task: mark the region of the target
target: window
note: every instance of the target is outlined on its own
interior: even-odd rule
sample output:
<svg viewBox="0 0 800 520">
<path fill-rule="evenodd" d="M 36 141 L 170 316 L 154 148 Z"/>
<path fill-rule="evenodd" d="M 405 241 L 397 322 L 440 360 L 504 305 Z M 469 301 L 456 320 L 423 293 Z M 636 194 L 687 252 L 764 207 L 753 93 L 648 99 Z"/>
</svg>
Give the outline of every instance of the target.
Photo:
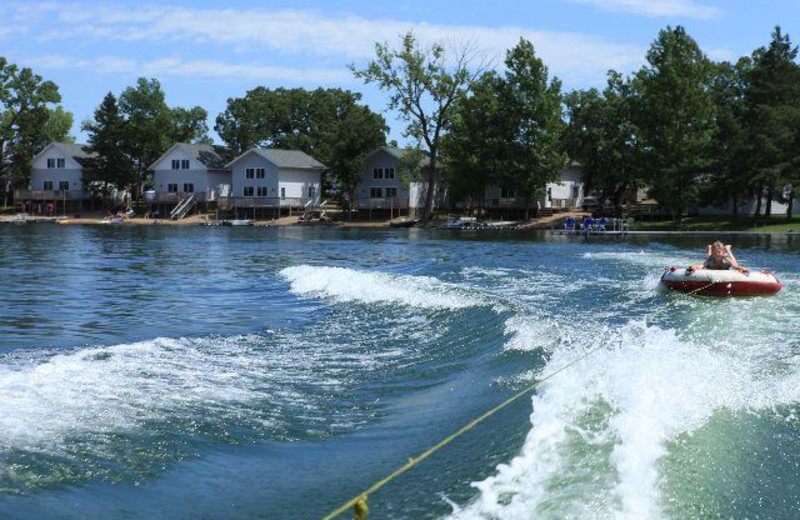
<svg viewBox="0 0 800 520">
<path fill-rule="evenodd" d="M 59 181 L 59 190 L 65 191 L 69 190 L 70 183 L 68 182 L 70 181 Z"/>
<path fill-rule="evenodd" d="M 547 198 L 549 202 L 552 202 L 553 198 L 552 192 L 552 188 L 547 188 Z"/>
<path fill-rule="evenodd" d="M 396 197 L 397 195 L 397 188 L 395 187 L 389 187 L 385 188 L 385 197 L 389 198 Z"/>
<path fill-rule="evenodd" d="M 280 195 L 281 199 L 285 199 L 286 197 L 286 189 L 285 187 L 281 187 L 280 190 Z"/>
<path fill-rule="evenodd" d="M 501 188 L 501 193 L 500 198 L 513 198 L 514 194 L 513 190 L 506 188 Z"/>
<path fill-rule="evenodd" d="M 55 158 L 48 158 L 47 161 L 47 167 L 48 169 L 52 169 L 56 167 L 56 162 Z"/>
<path fill-rule="evenodd" d="M 257 187 L 257 196 L 260 197 L 266 197 L 268 196 L 268 192 L 267 187 L 259 186 L 261 187 Z"/>
<path fill-rule="evenodd" d="M 383 179 L 383 169 L 381 168 L 374 168 L 373 171 L 373 178 L 376 179 Z"/>
<path fill-rule="evenodd" d="M 315 194 L 316 186 L 311 185 L 313 186 L 309 186 L 308 191 L 308 197 L 310 198 L 314 198 L 315 196 Z"/>
<path fill-rule="evenodd" d="M 265 168 L 246 168 L 245 175 L 246 179 L 265 179 Z"/>
<path fill-rule="evenodd" d="M 43 190 L 53 190 L 53 181 L 43 181 Z"/>
<path fill-rule="evenodd" d="M 176 170 L 180 169 L 180 160 L 176 159 L 173 159 L 171 162 L 171 168 L 172 170 Z"/>
<path fill-rule="evenodd" d="M 372 187 L 370 191 L 370 197 L 373 198 L 382 198 L 383 196 L 383 192 L 382 188 L 378 187 Z"/>
<path fill-rule="evenodd" d="M 56 162 L 57 162 L 57 168 L 63 169 L 64 167 L 65 169 L 65 159 L 63 158 L 58 158 Z"/>
<path fill-rule="evenodd" d="M 63 169 L 65 168 L 65 159 L 63 158 L 48 158 L 47 161 L 47 167 L 48 169 L 52 169 L 56 168 Z"/>
<path fill-rule="evenodd" d="M 246 197 L 253 197 L 254 195 L 254 187 L 252 186 L 245 186 L 243 189 L 243 196 Z"/>
<path fill-rule="evenodd" d="M 572 188 L 572 197 L 573 199 L 577 199 L 579 197 L 579 193 L 580 187 L 577 185 L 573 185 Z"/>
<path fill-rule="evenodd" d="M 169 185 L 168 183 L 167 191 L 170 193 L 177 193 L 178 191 L 178 184 L 176 183 L 170 183 Z"/>
<path fill-rule="evenodd" d="M 186 193 L 193 193 L 194 191 L 194 185 L 191 183 L 185 183 L 183 186 L 183 192 Z"/>
<path fill-rule="evenodd" d="M 186 169 L 186 170 L 190 169 L 190 162 L 188 159 L 185 159 L 181 160 L 181 169 Z"/>
<path fill-rule="evenodd" d="M 387 168 L 384 170 L 385 178 L 388 179 L 394 179 L 395 177 L 395 173 L 394 168 Z"/>
</svg>

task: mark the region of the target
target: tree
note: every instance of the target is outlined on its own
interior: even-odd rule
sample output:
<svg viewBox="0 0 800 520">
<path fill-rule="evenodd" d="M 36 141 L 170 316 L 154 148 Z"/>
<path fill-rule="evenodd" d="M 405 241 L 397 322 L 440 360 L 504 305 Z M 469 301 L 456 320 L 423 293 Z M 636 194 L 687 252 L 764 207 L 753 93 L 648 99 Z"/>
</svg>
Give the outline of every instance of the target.
<svg viewBox="0 0 800 520">
<path fill-rule="evenodd" d="M 70 133 L 74 121 L 73 114 L 64 110 L 62 106 L 58 105 L 53 109 L 48 111 L 48 117 L 42 130 L 45 141 L 57 141 L 74 143 L 75 139 Z"/>
<path fill-rule="evenodd" d="M 789 200 L 791 208 L 795 187 L 799 178 L 798 147 L 800 140 L 800 68 L 795 61 L 799 50 L 790 41 L 788 35 L 782 34 L 780 27 L 775 27 L 770 45 L 756 50 L 752 57 L 752 67 L 747 75 L 748 84 L 745 94 L 747 135 L 749 164 L 759 188 L 758 192 L 760 209 L 761 187 L 766 191 L 767 199 L 765 215 L 770 216 L 771 204 L 777 190 L 786 184 L 791 187 Z M 786 215 L 791 217 L 791 209 Z"/>
<path fill-rule="evenodd" d="M 681 26 L 674 29 L 668 27 L 661 31 L 647 53 L 647 64 L 637 73 L 635 79 L 641 91 L 642 109 L 636 122 L 642 133 L 649 158 L 651 192 L 662 206 L 670 210 L 676 219 L 696 204 L 699 192 L 697 178 L 710 168 L 709 149 L 714 130 L 714 104 L 710 93 L 711 65 L 696 43 Z"/>
<path fill-rule="evenodd" d="M 504 117 L 508 123 L 504 126 L 511 130 L 508 143 L 509 147 L 501 174 L 501 185 L 515 189 L 531 200 L 543 193 L 547 182 L 555 180 L 559 171 L 566 163 L 561 140 L 565 128 L 562 110 L 561 81 L 557 78 L 548 79 L 548 69 L 536 55 L 533 44 L 521 38 L 519 43 L 507 53 L 505 62 L 506 68 L 501 100 Z"/>
<path fill-rule="evenodd" d="M 602 200 L 612 200 L 616 214 L 621 217 L 623 199 L 628 189 L 639 186 L 645 176 L 645 153 L 640 130 L 635 123 L 635 115 L 639 107 L 639 96 L 634 82 L 624 79 L 618 72 L 610 71 L 605 90 L 601 93 L 594 89 L 572 92 L 566 99 L 569 123 L 565 136 L 565 146 L 570 157 L 582 164 L 585 192 L 596 191 Z"/>
<path fill-rule="evenodd" d="M 188 109 L 181 107 L 176 107 L 171 110 L 172 128 L 169 136 L 172 142 L 179 142 L 199 144 L 212 144 L 212 140 L 208 135 L 208 127 L 207 123 L 208 115 L 207 111 L 199 106 Z"/>
<path fill-rule="evenodd" d="M 518 192 L 521 196 L 532 200 L 543 193 L 547 182 L 553 181 L 566 162 L 561 142 L 564 125 L 562 117 L 560 83 L 557 78 L 549 79 L 547 69 L 535 53 L 533 44 L 522 38 L 518 44 L 507 52 L 505 75 L 486 74 L 473 85 L 472 95 L 458 100 L 449 135 L 445 139 L 448 156 L 447 162 L 452 170 L 452 176 L 457 187 L 475 196 L 482 197 L 487 186 L 495 185 Z"/>
<path fill-rule="evenodd" d="M 85 172 L 87 185 L 94 183 L 100 183 L 103 187 L 103 194 L 107 195 L 111 184 L 121 190 L 133 184 L 135 179 L 129 158 L 125 152 L 127 135 L 126 123 L 121 114 L 115 97 L 110 91 L 104 98 L 100 106 L 95 110 L 93 120 L 83 122 L 82 129 L 89 135 L 87 151 L 97 155 L 88 161 Z"/>
<path fill-rule="evenodd" d="M 64 137 L 64 123 L 68 113 L 55 111 L 49 107 L 61 100 L 57 85 L 51 81 L 46 81 L 29 68 L 19 68 L 0 57 L 0 168 L 0 172 L 10 176 L 16 185 L 27 185 L 30 176 L 31 162 L 36 153 L 51 139 Z M 58 124 L 51 125 L 47 123 L 56 123 L 59 118 Z"/>
<path fill-rule="evenodd" d="M 503 159 L 508 143 L 507 139 L 513 132 L 504 128 L 508 122 L 504 117 L 504 113 L 499 95 L 503 88 L 503 80 L 494 71 L 486 73 L 473 84 L 471 95 L 462 97 L 454 105 L 454 112 L 449 131 L 442 139 L 443 164 L 449 193 L 453 200 L 469 201 L 470 206 L 476 203 L 479 210 L 483 207 L 486 189 L 490 186 L 500 184 Z"/>
<path fill-rule="evenodd" d="M 751 64 L 750 60 L 743 58 L 736 65 L 726 62 L 715 64 L 711 92 L 716 111 L 714 135 L 710 149 L 711 165 L 708 180 L 702 198 L 705 202 L 716 204 L 730 201 L 732 205 L 732 213 L 734 217 L 738 216 L 738 208 L 740 201 L 748 196 L 752 188 L 752 182 L 748 162 L 748 148 L 744 117 L 745 107 L 745 93 L 747 86 L 746 75 Z"/>
<path fill-rule="evenodd" d="M 172 109 L 166 105 L 164 93 L 158 80 L 139 78 L 135 86 L 126 88 L 119 98 L 119 109 L 125 121 L 124 130 L 124 137 L 121 142 L 122 150 L 129 159 L 133 175 L 131 186 L 137 201 L 144 186 L 148 173 L 148 167 L 154 162 L 171 146 L 177 141 L 190 142 L 203 141 L 206 137 L 205 110 L 199 107 L 188 109 L 177 108 Z"/>
<path fill-rule="evenodd" d="M 432 215 L 433 201 L 438 174 L 438 167 L 442 136 L 450 124 L 453 113 L 453 103 L 467 94 L 473 83 L 483 72 L 480 66 L 473 71 L 469 68 L 473 53 L 468 46 L 456 51 L 452 61 L 442 44 L 435 44 L 427 49 L 422 49 L 411 31 L 401 37 L 400 49 L 390 49 L 388 44 L 375 43 L 376 58 L 361 70 L 351 64 L 351 70 L 356 78 L 362 79 L 366 83 L 375 83 L 380 89 L 389 92 L 389 109 L 399 110 L 401 116 L 407 123 L 405 135 L 423 145 L 430 162 L 427 172 L 427 186 L 422 220 L 427 223 Z"/>
</svg>

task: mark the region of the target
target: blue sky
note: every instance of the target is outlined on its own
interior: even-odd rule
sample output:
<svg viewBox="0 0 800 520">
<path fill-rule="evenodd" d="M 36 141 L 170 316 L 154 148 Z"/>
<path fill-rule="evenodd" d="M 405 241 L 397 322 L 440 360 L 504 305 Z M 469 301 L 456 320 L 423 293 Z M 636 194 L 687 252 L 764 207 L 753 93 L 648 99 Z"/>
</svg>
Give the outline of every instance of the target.
<svg viewBox="0 0 800 520">
<path fill-rule="evenodd" d="M 422 41 L 470 42 L 499 64 L 505 50 L 523 36 L 531 40 L 553 74 L 561 77 L 566 90 L 602 85 L 609 68 L 629 73 L 643 64 L 645 52 L 661 27 L 682 24 L 713 60 L 734 59 L 768 43 L 773 26 L 780 24 L 796 44 L 800 39 L 800 0 L 527 0 L 391 2 L 383 0 L 359 1 L 204 1 L 164 0 L 160 2 L 93 1 L 11 2 L 0 3 L 0 55 L 19 65 L 28 66 L 60 86 L 64 107 L 75 115 L 74 135 L 83 140 L 79 127 L 110 90 L 117 95 L 141 76 L 159 78 L 171 106 L 203 106 L 209 113 L 209 128 L 229 97 L 238 97 L 257 85 L 272 87 L 340 87 L 361 92 L 373 110 L 385 112 L 386 95 L 353 79 L 346 65 L 363 63 L 372 56 L 374 41 L 396 41 L 398 35 L 412 28 Z M 392 137 L 401 141 L 403 124 L 391 113 L 385 113 Z"/>
</svg>

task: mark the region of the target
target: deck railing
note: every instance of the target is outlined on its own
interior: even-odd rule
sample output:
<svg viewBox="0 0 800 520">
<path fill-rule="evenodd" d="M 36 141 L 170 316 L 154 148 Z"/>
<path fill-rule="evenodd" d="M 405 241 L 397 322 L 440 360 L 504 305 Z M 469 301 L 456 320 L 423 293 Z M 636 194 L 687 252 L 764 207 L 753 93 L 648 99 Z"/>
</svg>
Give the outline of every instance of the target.
<svg viewBox="0 0 800 520">
<path fill-rule="evenodd" d="M 312 205 L 319 200 L 304 197 L 221 197 L 217 201 L 220 209 L 253 208 L 301 208 Z"/>
<path fill-rule="evenodd" d="M 387 197 L 383 198 L 376 198 L 358 199 L 356 206 L 359 209 L 396 209 L 403 210 L 408 209 L 409 205 L 408 197 Z"/>
<path fill-rule="evenodd" d="M 14 192 L 14 199 L 18 201 L 33 200 L 82 200 L 87 198 L 87 193 L 83 190 L 39 190 L 17 189 Z"/>
</svg>

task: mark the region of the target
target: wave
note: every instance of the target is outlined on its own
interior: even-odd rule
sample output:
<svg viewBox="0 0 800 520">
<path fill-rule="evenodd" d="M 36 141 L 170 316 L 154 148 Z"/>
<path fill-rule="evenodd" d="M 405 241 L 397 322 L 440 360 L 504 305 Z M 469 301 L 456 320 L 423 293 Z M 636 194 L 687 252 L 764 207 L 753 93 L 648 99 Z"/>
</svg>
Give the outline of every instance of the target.
<svg viewBox="0 0 800 520">
<path fill-rule="evenodd" d="M 800 370 L 771 371 L 759 364 L 763 356 L 749 357 L 707 341 L 692 341 L 671 330 L 632 321 L 620 329 L 597 326 L 588 331 L 561 330 L 562 339 L 542 373 L 530 375 L 540 377 L 565 365 L 599 342 L 603 349 L 538 387 L 533 403 L 532 427 L 518 456 L 497 468 L 496 474 L 473 485 L 480 493 L 471 504 L 454 510 L 453 519 L 603 518 L 650 519 L 661 518 L 665 491 L 659 465 L 669 454 L 669 442 L 703 427 L 720 410 L 760 410 L 800 401 Z M 516 322 L 516 330 L 527 330 Z"/>
<path fill-rule="evenodd" d="M 317 296 L 329 298 L 341 302 L 373 303 L 382 304 L 399 304 L 407 306 L 428 309 L 445 309 L 454 310 L 486 304 L 473 295 L 468 294 L 456 285 L 446 283 L 432 277 L 422 276 L 400 275 L 335 267 L 300 265 L 286 268 L 280 271 L 280 275 L 291 283 L 291 293 L 302 296 Z"/>
</svg>

